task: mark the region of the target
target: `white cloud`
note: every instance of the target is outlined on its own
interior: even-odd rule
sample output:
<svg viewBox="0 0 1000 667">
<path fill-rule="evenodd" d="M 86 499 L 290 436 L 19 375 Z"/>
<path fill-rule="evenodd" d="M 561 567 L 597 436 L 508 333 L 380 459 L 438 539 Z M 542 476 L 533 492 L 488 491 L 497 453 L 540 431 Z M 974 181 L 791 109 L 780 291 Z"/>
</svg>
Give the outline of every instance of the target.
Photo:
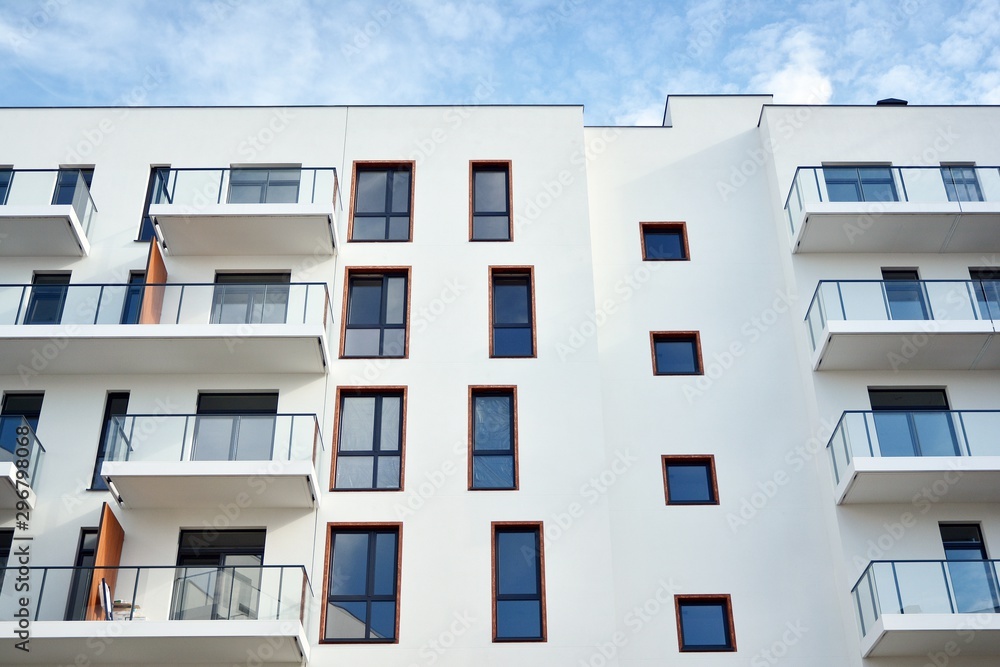
<svg viewBox="0 0 1000 667">
<path fill-rule="evenodd" d="M 763 70 L 752 78 L 748 90 L 752 92 L 773 93 L 775 103 L 790 104 L 825 104 L 831 99 L 833 88 L 831 79 L 820 70 L 820 66 L 828 62 L 826 55 L 815 43 L 817 38 L 806 29 L 797 29 L 782 38 L 778 48 L 781 58 L 780 69 Z"/>
</svg>

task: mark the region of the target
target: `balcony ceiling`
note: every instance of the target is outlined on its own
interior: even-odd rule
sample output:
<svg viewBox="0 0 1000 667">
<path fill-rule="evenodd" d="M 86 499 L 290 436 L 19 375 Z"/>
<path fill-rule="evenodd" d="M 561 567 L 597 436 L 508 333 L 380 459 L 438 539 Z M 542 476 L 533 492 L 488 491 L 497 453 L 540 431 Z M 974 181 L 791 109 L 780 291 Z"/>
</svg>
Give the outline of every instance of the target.
<svg viewBox="0 0 1000 667">
<path fill-rule="evenodd" d="M 862 653 L 866 658 L 915 656 L 921 658 L 919 664 L 924 664 L 928 655 L 940 653 L 945 646 L 952 642 L 960 651 L 962 656 L 1000 656 L 1000 614 L 915 614 L 883 614 L 862 642 Z"/>
<path fill-rule="evenodd" d="M 815 370 L 1000 370 L 1000 344 L 995 340 L 1000 334 L 995 332 L 991 321 L 900 321 L 830 320 L 813 360 Z"/>
<path fill-rule="evenodd" d="M 89 255 L 90 245 L 75 211 L 71 205 L 6 205 L 0 207 L 0 256 L 20 256 L 43 257 L 50 256 L 73 257 L 83 257 Z"/>
<path fill-rule="evenodd" d="M 836 490 L 837 504 L 890 503 L 911 503 L 928 490 L 937 497 L 946 497 L 948 502 L 1000 502 L 1000 457 L 992 456 L 928 457 L 854 457 Z"/>
</svg>

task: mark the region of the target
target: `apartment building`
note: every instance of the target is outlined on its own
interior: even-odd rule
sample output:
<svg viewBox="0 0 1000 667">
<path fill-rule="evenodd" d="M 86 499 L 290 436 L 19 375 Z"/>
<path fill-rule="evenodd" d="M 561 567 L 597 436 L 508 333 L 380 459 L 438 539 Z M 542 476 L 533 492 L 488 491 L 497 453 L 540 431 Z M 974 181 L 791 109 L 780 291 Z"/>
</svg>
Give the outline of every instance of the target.
<svg viewBox="0 0 1000 667">
<path fill-rule="evenodd" d="M 780 106 L 765 96 L 673 96 L 660 127 L 586 127 L 581 106 L 151 108 L 2 109 L 0 168 L 0 558 L 7 562 L 0 591 L 0 663 L 15 665 L 746 665 L 994 665 L 1000 652 L 1000 585 L 991 555 L 1000 536 L 1000 442 L 997 254 L 1000 250 L 1000 114 L 991 107 Z"/>
</svg>

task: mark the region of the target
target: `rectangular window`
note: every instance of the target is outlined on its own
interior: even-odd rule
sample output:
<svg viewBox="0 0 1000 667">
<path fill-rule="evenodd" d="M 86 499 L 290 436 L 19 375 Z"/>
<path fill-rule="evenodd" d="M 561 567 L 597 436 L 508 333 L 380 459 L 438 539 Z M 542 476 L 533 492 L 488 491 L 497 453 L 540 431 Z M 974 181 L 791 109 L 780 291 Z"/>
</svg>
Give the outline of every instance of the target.
<svg viewBox="0 0 1000 667">
<path fill-rule="evenodd" d="M 640 224 L 642 239 L 642 255 L 644 261 L 665 261 L 690 260 L 689 255 L 686 231 L 686 224 L 682 222 L 648 222 Z"/>
<path fill-rule="evenodd" d="M 730 595 L 676 595 L 675 600 L 679 646 L 681 652 L 736 651 L 736 645 Z"/>
<path fill-rule="evenodd" d="M 0 532 L 0 588 L 1 590 L 12 546 L 13 536 L 14 532 L 13 529 L 2 529 Z"/>
<path fill-rule="evenodd" d="M 70 621 L 86 620 L 89 605 L 88 596 L 92 582 L 98 542 L 98 528 L 82 528 L 80 534 L 77 553 L 72 572 L 65 616 L 65 620 Z"/>
<path fill-rule="evenodd" d="M 495 521 L 492 525 L 493 533 L 493 581 L 494 641 L 546 641 L 544 564 L 542 536 L 542 523 L 513 524 Z"/>
<path fill-rule="evenodd" d="M 46 274 L 36 273 L 33 277 L 31 289 L 24 315 L 23 323 L 32 325 L 61 324 L 65 302 L 68 295 L 68 287 L 70 280 L 70 273 Z"/>
<path fill-rule="evenodd" d="M 662 459 L 666 504 L 671 505 L 719 505 L 717 484 L 713 455 L 663 455 Z"/>
<path fill-rule="evenodd" d="M 149 215 L 149 208 L 151 204 L 169 202 L 169 195 L 167 189 L 167 185 L 169 177 L 169 167 L 151 167 L 147 188 L 147 192 L 137 241 L 149 241 L 156 237 L 153 220 Z"/>
<path fill-rule="evenodd" d="M 882 456 L 960 456 L 959 438 L 950 412 L 946 394 L 943 389 L 868 389 L 879 450 Z"/>
<path fill-rule="evenodd" d="M 958 613 L 1000 613 L 1000 594 L 994 570 L 994 563 L 989 561 L 980 526 L 976 524 L 939 524 L 948 573 Z"/>
<path fill-rule="evenodd" d="M 83 209 L 84 203 L 88 197 L 94 171 L 91 167 L 87 169 L 74 168 L 59 169 L 52 201 L 52 205 L 73 205 L 78 211 Z"/>
<path fill-rule="evenodd" d="M 129 278 L 129 285 L 124 296 L 122 311 L 120 318 L 120 324 L 138 324 L 140 319 L 142 300 L 144 292 L 145 278 L 145 272 L 131 272 Z"/>
<path fill-rule="evenodd" d="M 215 279 L 211 324 L 285 324 L 287 315 L 290 277 L 290 273 L 217 273 Z"/>
<path fill-rule="evenodd" d="M 272 459 L 278 399 L 277 393 L 203 393 L 198 396 L 197 414 L 190 460 L 211 461 L 267 461 Z"/>
<path fill-rule="evenodd" d="M 1000 267 L 986 267 L 984 268 L 970 268 L 969 271 L 979 308 L 980 319 L 987 319 L 1000 320 Z"/>
<path fill-rule="evenodd" d="M 384 164 L 359 163 L 355 163 L 353 206 L 349 235 L 350 241 L 409 241 L 411 237 L 413 192 L 412 183 L 414 163 Z"/>
<path fill-rule="evenodd" d="M 126 415 L 129 401 L 129 392 L 110 392 L 107 396 L 96 460 L 91 486 L 91 490 L 107 490 L 108 486 L 101 475 L 101 468 L 105 458 L 109 438 L 117 438 L 116 429 L 121 427 L 121 421 L 114 418 Z"/>
<path fill-rule="evenodd" d="M 651 332 L 651 343 L 653 355 L 654 373 L 658 375 L 699 375 L 703 374 L 701 359 L 700 337 L 698 332 Z"/>
<path fill-rule="evenodd" d="M 535 357 L 535 350 L 533 279 L 533 267 L 490 267 L 491 327 L 491 357 Z"/>
<path fill-rule="evenodd" d="M 823 171 L 830 202 L 884 202 L 899 201 L 890 166 L 850 166 L 851 167 L 824 167 Z"/>
<path fill-rule="evenodd" d="M 930 319 L 928 301 L 924 285 L 919 279 L 918 271 L 911 269 L 882 269 L 884 295 L 888 306 L 890 318 L 894 320 L 923 320 Z"/>
<path fill-rule="evenodd" d="M 983 196 L 978 180 L 975 167 L 971 166 L 951 165 L 953 166 L 941 166 L 942 177 L 949 201 L 967 201 L 972 202 L 983 201 Z"/>
<path fill-rule="evenodd" d="M 347 269 L 344 322 L 341 357 L 386 357 L 405 358 L 407 353 L 408 289 L 409 268 L 393 270 L 389 272 L 378 272 L 361 269 Z"/>
<path fill-rule="evenodd" d="M 0 169 L 0 205 L 6 205 L 10 189 L 11 182 L 13 178 L 13 170 L 9 169 Z"/>
<path fill-rule="evenodd" d="M 518 487 L 517 467 L 516 387 L 470 387 L 470 423 L 469 427 L 470 451 L 469 488 L 473 490 L 512 490 Z"/>
<path fill-rule="evenodd" d="M 252 620 L 258 617 L 258 608 L 262 601 L 261 590 L 266 530 L 181 530 L 180 535 L 170 620 Z"/>
<path fill-rule="evenodd" d="M 364 390 L 338 389 L 339 398 L 337 448 L 334 464 L 334 490 L 400 490 L 404 434 L 405 388 L 375 388 Z"/>
<path fill-rule="evenodd" d="M 230 170 L 228 202 L 232 204 L 243 203 L 298 203 L 301 168 L 294 168 L 234 168 Z"/>
<path fill-rule="evenodd" d="M 401 524 L 381 524 L 365 526 L 330 524 L 327 546 L 329 568 L 324 586 L 326 602 L 322 616 L 322 637 L 325 642 L 395 643 L 398 635 L 399 575 Z"/>
<path fill-rule="evenodd" d="M 510 181 L 511 162 L 507 161 L 499 162 L 470 162 L 471 198 L 470 225 L 470 240 L 475 241 L 508 241 L 512 239 L 511 218 L 512 203 Z"/>
</svg>

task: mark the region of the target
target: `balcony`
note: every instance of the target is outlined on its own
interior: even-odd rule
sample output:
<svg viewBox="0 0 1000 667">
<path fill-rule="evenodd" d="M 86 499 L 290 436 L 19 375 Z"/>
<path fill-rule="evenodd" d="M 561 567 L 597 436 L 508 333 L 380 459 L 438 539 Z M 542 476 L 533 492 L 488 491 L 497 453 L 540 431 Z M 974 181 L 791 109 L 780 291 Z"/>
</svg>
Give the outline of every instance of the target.
<svg viewBox="0 0 1000 667">
<path fill-rule="evenodd" d="M 933 489 L 950 502 L 1000 502 L 1000 411 L 941 411 L 931 410 L 905 411 L 885 410 L 881 411 L 845 411 L 827 446 L 831 459 L 838 504 L 865 503 L 909 503 L 926 489 Z"/>
<path fill-rule="evenodd" d="M 957 643 L 963 656 L 1000 656 L 1000 600 L 998 596 L 997 561 L 954 561 L 872 561 L 852 590 L 853 601 L 862 637 L 862 653 L 864 657 L 926 656 L 940 651 L 949 642 Z"/>
<path fill-rule="evenodd" d="M 319 454 L 324 448 L 317 417 L 310 414 L 157 415 L 120 415 L 112 419 L 105 448 L 106 455 L 101 474 L 121 505 L 128 508 L 164 508 L 216 507 L 222 504 L 235 503 L 240 507 L 311 508 L 316 506 L 320 493 L 318 478 Z"/>
<path fill-rule="evenodd" d="M 0 285 L 0 374 L 31 376 L 40 374 L 141 373 L 326 373 L 329 356 L 328 343 L 332 318 L 328 291 L 325 283 L 228 284 L 202 283 L 197 284 L 159 283 L 137 284 Z"/>
<path fill-rule="evenodd" d="M 6 568 L 0 593 L 0 630 L 7 639 L 0 647 L 0 664 L 64 664 L 74 656 L 85 656 L 89 664 L 239 664 L 243 663 L 299 666 L 308 661 L 309 645 L 304 629 L 313 594 L 303 566 L 256 566 L 224 567 L 30 567 L 26 576 L 15 567 Z M 17 650 L 19 618 L 27 619 L 31 652 Z M 19 603 L 25 593 L 14 590 L 17 578 L 26 577 L 30 587 L 27 607 Z"/>
<path fill-rule="evenodd" d="M 1000 345 L 993 343 L 1000 318 L 1000 281 L 952 281 L 892 280 L 888 281 L 820 281 L 806 316 L 815 370 L 1000 370 Z"/>
<path fill-rule="evenodd" d="M 148 213 L 156 228 L 160 239 L 170 255 L 297 255 L 330 256 L 336 248 L 336 218 L 341 208 L 337 174 L 334 168 L 291 168 L 272 168 L 160 169 L 154 175 L 154 187 Z"/>
<path fill-rule="evenodd" d="M 31 426 L 22 416 L 0 416 L 0 510 L 14 510 L 21 511 L 34 507 L 36 495 L 34 488 L 38 478 L 38 472 L 45 450 Z"/>
<path fill-rule="evenodd" d="M 90 249 L 88 234 L 97 211 L 82 173 L 77 170 L 20 170 L 0 169 L 0 256 L 56 256 L 81 257 L 89 255 Z"/>
<path fill-rule="evenodd" d="M 1000 250 L 1000 168 L 963 166 L 927 167 L 898 167 L 867 165 L 855 167 L 798 167 L 783 208 L 790 229 L 794 252 L 994 252 Z"/>
</svg>

